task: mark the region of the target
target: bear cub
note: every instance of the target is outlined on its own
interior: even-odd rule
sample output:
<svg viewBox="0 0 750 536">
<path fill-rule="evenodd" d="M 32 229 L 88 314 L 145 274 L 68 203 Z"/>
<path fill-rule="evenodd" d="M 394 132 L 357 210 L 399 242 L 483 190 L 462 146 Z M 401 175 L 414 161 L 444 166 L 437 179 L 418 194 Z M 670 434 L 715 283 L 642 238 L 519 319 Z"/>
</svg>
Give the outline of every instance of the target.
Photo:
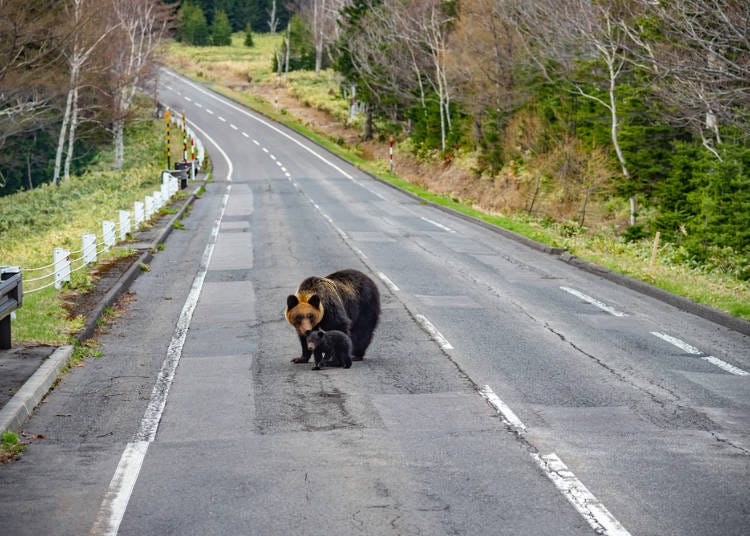
<svg viewBox="0 0 750 536">
<path fill-rule="evenodd" d="M 332 330 L 326 331 L 320 330 L 310 331 L 307 337 L 307 342 L 308 350 L 314 353 L 315 364 L 312 370 L 319 370 L 321 366 L 341 366 L 344 368 L 350 368 L 352 364 L 352 342 L 349 336 L 344 332 L 337 330 Z"/>
</svg>

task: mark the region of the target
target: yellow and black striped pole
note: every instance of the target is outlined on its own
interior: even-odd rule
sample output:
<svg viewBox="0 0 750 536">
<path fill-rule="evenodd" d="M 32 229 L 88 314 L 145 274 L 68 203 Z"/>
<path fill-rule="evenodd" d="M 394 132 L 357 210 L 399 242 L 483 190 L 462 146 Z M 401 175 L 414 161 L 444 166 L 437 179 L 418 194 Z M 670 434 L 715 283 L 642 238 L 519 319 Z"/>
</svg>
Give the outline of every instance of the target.
<svg viewBox="0 0 750 536">
<path fill-rule="evenodd" d="M 165 112 L 166 128 L 166 147 L 167 165 L 167 169 L 171 169 L 171 151 L 170 128 L 170 114 L 168 108 Z"/>
<path fill-rule="evenodd" d="M 182 112 L 182 124 L 183 146 L 183 162 L 187 162 L 187 131 L 185 114 Z"/>
</svg>

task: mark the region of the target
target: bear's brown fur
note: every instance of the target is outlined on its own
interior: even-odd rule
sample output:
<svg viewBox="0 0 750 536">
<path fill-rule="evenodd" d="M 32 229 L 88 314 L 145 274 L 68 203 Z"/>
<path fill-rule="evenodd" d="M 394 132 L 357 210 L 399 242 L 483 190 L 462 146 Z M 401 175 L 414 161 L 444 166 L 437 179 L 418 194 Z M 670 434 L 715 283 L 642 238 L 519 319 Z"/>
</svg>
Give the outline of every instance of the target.
<svg viewBox="0 0 750 536">
<path fill-rule="evenodd" d="M 312 354 L 308 348 L 306 338 L 311 331 L 317 328 L 325 330 L 339 330 L 350 336 L 353 347 L 352 351 L 354 360 L 362 360 L 371 340 L 380 315 L 380 298 L 377 285 L 364 273 L 351 269 L 336 272 L 324 277 L 311 276 L 301 283 L 296 293 L 287 297 L 286 320 L 296 329 L 302 348 L 302 356 L 291 361 L 298 363 L 308 362 Z"/>
</svg>

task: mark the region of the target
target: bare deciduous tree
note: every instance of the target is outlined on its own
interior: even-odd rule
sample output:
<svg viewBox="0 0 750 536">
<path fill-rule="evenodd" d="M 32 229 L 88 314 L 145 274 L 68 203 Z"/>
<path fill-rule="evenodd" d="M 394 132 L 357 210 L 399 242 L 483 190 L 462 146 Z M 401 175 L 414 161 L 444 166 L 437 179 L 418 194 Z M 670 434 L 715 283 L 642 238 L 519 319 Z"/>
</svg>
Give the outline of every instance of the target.
<svg viewBox="0 0 750 536">
<path fill-rule="evenodd" d="M 654 70 L 659 76 L 656 86 L 659 95 L 669 106 L 673 120 L 686 125 L 701 139 L 705 148 L 721 160 L 718 148 L 722 143 L 721 126 L 734 126 L 750 134 L 750 9 L 750 3 L 733 0 L 678 0 L 662 3 L 638 0 L 644 11 L 655 17 L 659 31 L 643 37 L 644 31 L 638 34 L 642 54 L 648 57 Z"/>
<path fill-rule="evenodd" d="M 113 119 L 112 127 L 115 153 L 114 162 L 114 169 L 120 169 L 124 162 L 124 129 L 129 111 L 138 86 L 148 69 L 168 23 L 169 7 L 156 0 L 113 0 L 114 19 L 118 22 L 116 30 L 112 32 L 113 42 L 110 48 L 113 53 L 112 63 Z"/>
<path fill-rule="evenodd" d="M 79 115 L 79 95 L 82 83 L 81 78 L 82 71 L 92 54 L 115 26 L 104 16 L 107 0 L 70 0 L 64 3 L 64 16 L 60 23 L 69 26 L 70 38 L 62 50 L 69 72 L 68 90 L 59 133 L 53 176 L 53 182 L 58 185 L 62 179 L 69 179 Z M 65 164 L 61 176 L 62 156 L 66 152 Z M 67 151 L 65 151 L 66 139 L 67 137 Z"/>
<path fill-rule="evenodd" d="M 488 113 L 507 117 L 524 101 L 529 92 L 526 87 L 520 88 L 519 74 L 525 61 L 525 49 L 515 23 L 508 16 L 514 0 L 465 0 L 460 4 L 458 21 L 449 39 L 449 77 L 456 88 L 457 98 L 464 109 L 473 115 L 477 136 L 482 141 L 482 122 Z"/>
<path fill-rule="evenodd" d="M 605 0 L 594 2 L 587 0 L 540 0 L 528 3 L 518 2 L 513 12 L 532 56 L 549 80 L 565 80 L 574 93 L 600 104 L 609 114 L 611 143 L 617 157 L 623 177 L 628 180 L 630 176 L 629 167 L 619 141 L 620 119 L 617 91 L 621 78 L 629 64 L 630 35 L 627 29 L 628 19 L 632 14 L 628 8 L 628 3 L 617 0 Z M 579 80 L 584 62 L 588 62 L 591 69 L 599 65 L 603 67 L 601 75 L 592 70 L 594 76 Z M 630 224 L 634 226 L 636 214 L 635 192 L 630 193 Z M 605 94 L 605 98 L 600 97 L 601 92 Z"/>
<path fill-rule="evenodd" d="M 341 11 L 350 2 L 346 0 L 300 0 L 293 3 L 290 8 L 304 19 L 311 31 L 315 53 L 315 70 L 318 75 L 322 68 L 324 54 L 330 53 L 329 49 L 337 39 L 339 27 L 338 23 Z"/>
<path fill-rule="evenodd" d="M 51 0 L 35 2 L 30 6 L 26 0 L 2 0 L 0 4 L 0 147 L 9 136 L 36 128 L 46 110 L 46 106 L 56 93 L 56 61 L 60 53 L 60 46 L 65 37 L 55 24 L 59 11 L 57 3 Z"/>
</svg>

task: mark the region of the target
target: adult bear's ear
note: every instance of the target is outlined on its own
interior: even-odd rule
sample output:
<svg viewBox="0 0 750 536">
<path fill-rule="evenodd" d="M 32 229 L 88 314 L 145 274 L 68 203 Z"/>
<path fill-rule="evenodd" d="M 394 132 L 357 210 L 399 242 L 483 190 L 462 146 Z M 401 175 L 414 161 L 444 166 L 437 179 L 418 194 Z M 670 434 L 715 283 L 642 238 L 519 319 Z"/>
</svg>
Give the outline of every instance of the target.
<svg viewBox="0 0 750 536">
<path fill-rule="evenodd" d="M 299 302 L 298 298 L 294 295 L 289 295 L 287 298 L 287 310 L 290 310 L 296 306 Z"/>
<path fill-rule="evenodd" d="M 321 308 L 320 307 L 320 297 L 317 295 L 312 295 L 309 299 L 308 301 L 309 305 L 317 309 Z"/>
</svg>

